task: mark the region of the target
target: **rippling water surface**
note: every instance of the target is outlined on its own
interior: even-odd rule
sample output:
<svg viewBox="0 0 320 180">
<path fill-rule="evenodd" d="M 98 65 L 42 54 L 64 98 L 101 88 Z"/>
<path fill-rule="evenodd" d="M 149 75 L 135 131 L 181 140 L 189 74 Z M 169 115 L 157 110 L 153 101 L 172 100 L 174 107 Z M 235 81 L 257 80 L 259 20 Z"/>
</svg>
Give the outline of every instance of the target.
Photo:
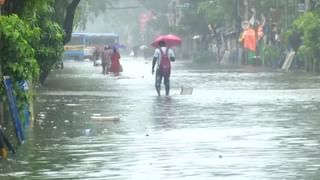
<svg viewBox="0 0 320 180">
<path fill-rule="evenodd" d="M 151 62 L 140 59 L 123 58 L 122 63 L 125 70 L 119 77 L 100 75 L 100 67 L 94 67 L 88 62 L 66 62 L 64 70 L 54 71 L 48 79 L 46 86 L 41 87 L 35 100 L 35 118 L 34 127 L 26 130 L 27 142 L 20 146 L 16 155 L 0 162 L 0 179 L 140 179 L 221 179 L 225 180 L 256 179 L 318 179 L 320 175 L 320 152 L 319 148 L 320 132 L 320 88 L 319 77 L 307 74 L 258 71 L 252 68 L 226 70 L 212 65 L 201 66 L 186 62 L 176 62 L 173 66 L 171 95 L 167 97 L 157 97 L 154 88 L 154 78 L 151 74 Z M 179 95 L 182 85 L 187 89 L 193 88 L 193 95 Z M 121 120 L 100 120 L 93 117 L 117 117 Z"/>
</svg>

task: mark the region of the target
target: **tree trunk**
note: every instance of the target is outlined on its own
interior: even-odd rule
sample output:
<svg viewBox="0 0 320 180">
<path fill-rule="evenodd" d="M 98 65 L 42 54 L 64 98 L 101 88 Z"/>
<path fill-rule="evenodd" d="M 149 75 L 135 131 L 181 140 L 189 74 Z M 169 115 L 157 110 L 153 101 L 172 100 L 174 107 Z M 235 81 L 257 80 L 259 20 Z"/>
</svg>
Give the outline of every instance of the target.
<svg viewBox="0 0 320 180">
<path fill-rule="evenodd" d="M 9 0 L 11 1 L 7 1 L 7 2 L 4 6 L 3 11 L 3 15 L 9 15 L 15 13 L 13 14 L 17 14 L 21 13 L 22 10 L 24 6 L 25 0 Z"/>
<path fill-rule="evenodd" d="M 314 73 L 317 73 L 319 70 L 319 64 L 318 59 L 314 58 L 313 63 L 313 67 L 312 65 L 313 68 L 312 69 Z"/>
<path fill-rule="evenodd" d="M 62 27 L 63 27 L 65 19 L 66 12 L 66 8 L 68 5 L 69 1 L 65 0 L 54 0 L 54 4 L 55 14 L 54 18 L 57 23 Z"/>
<path fill-rule="evenodd" d="M 40 73 L 39 80 L 40 84 L 44 84 L 47 77 L 48 77 L 50 70 L 44 70 Z"/>
<path fill-rule="evenodd" d="M 307 58 L 304 58 L 305 71 L 308 72 L 309 70 L 309 62 Z"/>
<path fill-rule="evenodd" d="M 78 5 L 80 1 L 81 0 L 74 0 L 67 6 L 65 19 L 63 27 L 65 31 L 66 35 L 64 39 L 64 44 L 65 44 L 70 41 L 73 28 L 73 24 L 75 12 L 76 8 Z"/>
</svg>

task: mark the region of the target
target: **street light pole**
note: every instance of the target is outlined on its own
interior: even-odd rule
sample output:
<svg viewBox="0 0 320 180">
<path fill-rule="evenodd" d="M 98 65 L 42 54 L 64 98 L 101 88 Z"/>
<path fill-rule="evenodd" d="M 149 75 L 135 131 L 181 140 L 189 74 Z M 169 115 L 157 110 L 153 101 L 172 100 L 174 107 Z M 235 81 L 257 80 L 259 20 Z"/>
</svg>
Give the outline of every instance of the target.
<svg viewBox="0 0 320 180">
<path fill-rule="evenodd" d="M 3 105 L 3 96 L 0 100 L 0 122 L 1 124 L 4 120 L 4 116 Z M 2 80 L 2 59 L 1 57 L 3 56 L 0 56 L 0 80 Z M 2 4 L 0 4 L 0 18 L 2 15 Z M 0 40 L 0 51 L 1 49 L 2 43 L 0 38 Z"/>
<path fill-rule="evenodd" d="M 287 31 L 288 27 L 288 0 L 286 0 L 285 11 L 285 28 Z"/>
<path fill-rule="evenodd" d="M 249 20 L 249 9 L 248 0 L 244 0 L 243 5 L 244 3 L 245 9 L 245 17 L 244 15 L 245 19 L 245 20 Z"/>
</svg>

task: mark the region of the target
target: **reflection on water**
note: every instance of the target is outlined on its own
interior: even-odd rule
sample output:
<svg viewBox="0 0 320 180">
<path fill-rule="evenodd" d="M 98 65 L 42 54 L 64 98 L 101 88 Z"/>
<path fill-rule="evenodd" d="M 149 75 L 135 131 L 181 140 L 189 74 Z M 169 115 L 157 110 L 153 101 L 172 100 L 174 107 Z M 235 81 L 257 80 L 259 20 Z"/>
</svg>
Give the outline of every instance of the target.
<svg viewBox="0 0 320 180">
<path fill-rule="evenodd" d="M 152 103 L 152 115 L 151 113 L 152 118 L 155 128 L 162 130 L 166 130 L 175 129 L 177 128 L 175 123 L 176 119 L 176 114 L 174 113 L 179 111 L 177 109 L 176 111 L 177 105 L 177 104 L 173 103 L 176 101 L 171 97 L 155 97 L 153 102 Z"/>
<path fill-rule="evenodd" d="M 150 61 L 127 59 L 122 61 L 125 71 L 120 77 L 100 75 L 100 67 L 94 67 L 88 62 L 66 62 L 64 70 L 53 73 L 49 78 L 46 86 L 40 88 L 35 103 L 36 117 L 34 128 L 27 129 L 27 142 L 18 149 L 18 154 L 0 164 L 0 179 L 143 179 L 290 179 L 317 179 L 320 167 L 320 153 L 319 148 L 320 132 L 319 112 L 320 102 L 320 85 L 316 76 L 307 75 L 284 74 L 280 72 L 247 72 L 243 70 L 226 70 L 196 67 L 186 62 L 174 63 L 172 77 L 172 95 L 168 97 L 157 97 L 154 87 L 154 79 L 150 72 Z M 181 85 L 195 88 L 192 95 L 179 95 Z M 105 117 L 120 117 L 120 121 L 94 120 L 90 117 L 98 115 Z"/>
</svg>

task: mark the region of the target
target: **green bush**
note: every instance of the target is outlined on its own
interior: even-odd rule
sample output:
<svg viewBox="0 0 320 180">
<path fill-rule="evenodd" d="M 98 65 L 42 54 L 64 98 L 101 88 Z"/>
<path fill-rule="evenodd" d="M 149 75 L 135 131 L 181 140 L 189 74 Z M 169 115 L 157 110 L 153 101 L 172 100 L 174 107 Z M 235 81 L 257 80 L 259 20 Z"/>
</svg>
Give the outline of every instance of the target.
<svg viewBox="0 0 320 180">
<path fill-rule="evenodd" d="M 278 60 L 280 55 L 279 56 L 279 52 L 275 45 L 269 45 L 264 48 L 265 58 L 267 62 L 277 61 Z"/>
</svg>

